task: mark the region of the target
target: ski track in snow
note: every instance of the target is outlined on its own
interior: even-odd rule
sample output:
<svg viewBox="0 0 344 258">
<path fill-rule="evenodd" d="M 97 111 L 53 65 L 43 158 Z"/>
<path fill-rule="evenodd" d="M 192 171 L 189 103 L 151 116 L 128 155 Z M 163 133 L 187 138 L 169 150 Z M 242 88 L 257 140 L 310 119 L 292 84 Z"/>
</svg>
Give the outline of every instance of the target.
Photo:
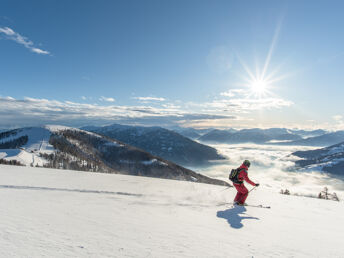
<svg viewBox="0 0 344 258">
<path fill-rule="evenodd" d="M 263 209 L 255 207 L 233 207 L 232 202 L 236 191 L 232 188 L 180 181 L 140 177 L 36 168 L 0 165 L 0 257 L 185 257 L 330 257 L 344 257 L 344 248 L 342 244 L 342 235 L 344 203 L 302 197 L 281 195 L 263 187 L 251 192 L 247 202 L 253 205 L 271 205 L 272 209 Z"/>
<path fill-rule="evenodd" d="M 5 185 L 0 185 L 0 188 L 10 189 L 25 190 L 29 190 L 48 191 L 60 191 L 69 192 L 88 193 L 104 194 L 117 195 L 135 196 L 139 197 L 143 195 L 139 194 L 135 194 L 123 192 L 100 191 L 94 190 L 75 189 L 59 188 L 43 187 L 25 186 Z"/>
</svg>

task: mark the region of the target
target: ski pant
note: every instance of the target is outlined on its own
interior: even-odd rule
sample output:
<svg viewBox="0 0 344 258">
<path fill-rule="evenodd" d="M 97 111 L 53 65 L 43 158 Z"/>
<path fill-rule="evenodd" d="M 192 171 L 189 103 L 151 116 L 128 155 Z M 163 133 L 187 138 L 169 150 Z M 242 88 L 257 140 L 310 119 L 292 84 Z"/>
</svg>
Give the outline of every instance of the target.
<svg viewBox="0 0 344 258">
<path fill-rule="evenodd" d="M 244 204 L 246 199 L 248 195 L 248 191 L 246 187 L 245 188 L 244 184 L 233 184 L 237 191 L 237 195 L 235 197 L 234 202 L 238 202 L 239 203 Z"/>
</svg>

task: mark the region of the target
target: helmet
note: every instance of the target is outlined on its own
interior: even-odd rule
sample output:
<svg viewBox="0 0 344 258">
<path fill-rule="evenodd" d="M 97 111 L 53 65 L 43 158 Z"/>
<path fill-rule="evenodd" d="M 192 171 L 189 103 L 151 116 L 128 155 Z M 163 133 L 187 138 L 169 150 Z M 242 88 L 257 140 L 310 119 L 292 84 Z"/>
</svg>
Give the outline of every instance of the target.
<svg viewBox="0 0 344 258">
<path fill-rule="evenodd" d="M 245 166 L 250 167 L 250 161 L 249 160 L 245 160 L 243 163 Z"/>
</svg>

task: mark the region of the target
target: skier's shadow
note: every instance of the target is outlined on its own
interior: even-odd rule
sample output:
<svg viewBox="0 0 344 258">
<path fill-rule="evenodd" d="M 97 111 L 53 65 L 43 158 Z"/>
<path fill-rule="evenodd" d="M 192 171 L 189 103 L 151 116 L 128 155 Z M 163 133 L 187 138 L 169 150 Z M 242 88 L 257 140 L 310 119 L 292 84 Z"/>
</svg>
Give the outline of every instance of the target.
<svg viewBox="0 0 344 258">
<path fill-rule="evenodd" d="M 218 211 L 217 213 L 217 217 L 226 219 L 229 225 L 233 228 L 239 229 L 243 227 L 242 220 L 245 219 L 254 219 L 259 220 L 259 218 L 248 216 L 240 216 L 240 214 L 244 214 L 246 212 L 246 208 L 243 206 L 236 206 L 232 208 L 222 211 Z"/>
</svg>

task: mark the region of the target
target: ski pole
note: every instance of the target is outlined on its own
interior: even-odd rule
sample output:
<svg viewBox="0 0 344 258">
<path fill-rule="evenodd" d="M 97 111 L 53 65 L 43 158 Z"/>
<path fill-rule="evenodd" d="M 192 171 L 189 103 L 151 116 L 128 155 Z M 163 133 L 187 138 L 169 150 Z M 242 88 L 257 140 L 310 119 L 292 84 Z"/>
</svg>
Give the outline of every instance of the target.
<svg viewBox="0 0 344 258">
<path fill-rule="evenodd" d="M 256 189 L 257 186 L 255 186 L 248 192 L 249 194 L 252 190 Z"/>
</svg>

